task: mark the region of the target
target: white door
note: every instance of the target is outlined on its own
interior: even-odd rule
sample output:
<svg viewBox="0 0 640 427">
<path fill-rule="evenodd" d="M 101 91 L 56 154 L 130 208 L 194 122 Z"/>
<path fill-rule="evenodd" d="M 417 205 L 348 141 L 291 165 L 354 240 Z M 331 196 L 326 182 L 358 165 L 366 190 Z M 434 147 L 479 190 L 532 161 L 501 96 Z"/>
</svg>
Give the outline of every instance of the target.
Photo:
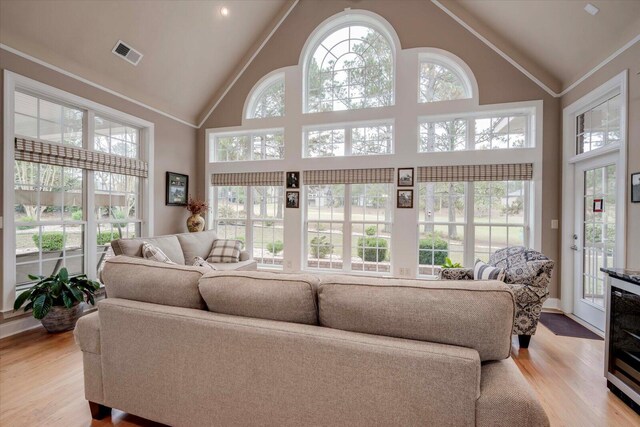
<svg viewBox="0 0 640 427">
<path fill-rule="evenodd" d="M 616 235 L 617 155 L 606 155 L 576 163 L 575 168 L 575 227 L 571 249 L 576 251 L 574 271 L 574 315 L 603 331 L 605 327 L 606 288 L 605 284 L 606 275 L 599 270 L 604 267 L 614 267 L 616 263 Z"/>
</svg>

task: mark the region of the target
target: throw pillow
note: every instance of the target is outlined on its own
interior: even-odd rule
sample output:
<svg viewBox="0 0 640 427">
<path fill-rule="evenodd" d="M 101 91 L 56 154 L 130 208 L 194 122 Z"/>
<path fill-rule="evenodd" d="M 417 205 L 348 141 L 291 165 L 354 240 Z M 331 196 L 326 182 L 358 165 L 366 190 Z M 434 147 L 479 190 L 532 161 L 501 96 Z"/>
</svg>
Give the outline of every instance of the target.
<svg viewBox="0 0 640 427">
<path fill-rule="evenodd" d="M 197 256 L 194 259 L 193 267 L 194 266 L 196 266 L 206 268 L 213 270 L 217 270 L 214 266 L 210 264 L 205 260 L 201 257 Z"/>
<path fill-rule="evenodd" d="M 234 263 L 239 262 L 239 258 L 241 250 L 241 246 L 242 242 L 238 240 L 232 240 L 218 239 L 213 242 L 213 245 L 211 251 L 206 261 L 210 263 Z"/>
<path fill-rule="evenodd" d="M 144 258 L 147 259 L 164 263 L 171 264 L 177 264 L 171 260 L 163 251 L 154 245 L 144 241 L 142 245 L 142 253 Z"/>
<path fill-rule="evenodd" d="M 503 281 L 505 276 L 505 271 L 501 268 L 491 266 L 487 264 L 480 260 L 476 260 L 474 267 L 474 280 L 496 280 Z"/>
</svg>

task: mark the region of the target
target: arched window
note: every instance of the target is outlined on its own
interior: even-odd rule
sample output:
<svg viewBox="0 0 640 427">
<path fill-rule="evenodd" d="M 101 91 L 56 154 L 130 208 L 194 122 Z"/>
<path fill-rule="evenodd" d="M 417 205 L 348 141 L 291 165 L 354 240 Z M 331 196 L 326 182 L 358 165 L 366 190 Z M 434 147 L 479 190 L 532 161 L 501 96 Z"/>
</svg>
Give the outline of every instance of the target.
<svg viewBox="0 0 640 427">
<path fill-rule="evenodd" d="M 443 59 L 428 56 L 423 58 L 420 63 L 419 80 L 419 102 L 423 103 L 472 98 L 470 84 L 467 77 L 461 68 L 455 64 Z"/>
<path fill-rule="evenodd" d="M 254 91 L 250 99 L 250 103 L 247 112 L 247 119 L 257 118 L 278 117 L 284 116 L 285 112 L 285 84 L 284 75 L 280 73 L 267 79 L 258 86 Z"/>
<path fill-rule="evenodd" d="M 306 113 L 347 110 L 393 105 L 394 97 L 394 63 L 394 53 L 390 40 L 380 31 L 368 24 L 357 24 L 352 22 L 338 28 L 334 27 L 327 31 L 312 48 L 306 64 Z"/>
</svg>

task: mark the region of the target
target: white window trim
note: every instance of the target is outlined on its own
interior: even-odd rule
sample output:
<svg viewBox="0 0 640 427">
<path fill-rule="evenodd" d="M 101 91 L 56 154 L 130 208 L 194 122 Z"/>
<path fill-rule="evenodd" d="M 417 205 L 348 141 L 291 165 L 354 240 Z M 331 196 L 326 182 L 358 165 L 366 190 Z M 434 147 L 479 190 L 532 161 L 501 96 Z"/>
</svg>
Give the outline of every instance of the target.
<svg viewBox="0 0 640 427">
<path fill-rule="evenodd" d="M 209 162 L 218 164 L 244 162 L 256 162 L 280 160 L 282 159 L 258 159 L 236 160 L 219 160 L 218 158 L 217 140 L 221 137 L 238 137 L 247 136 L 249 139 L 249 154 L 252 155 L 254 148 L 254 136 L 271 133 L 281 133 L 283 136 L 283 143 L 286 148 L 286 143 L 284 139 L 284 128 L 261 128 L 259 129 L 233 131 L 213 132 L 206 132 L 206 144 L 208 147 L 208 154 Z M 209 147 L 213 144 L 213 150 Z"/>
<path fill-rule="evenodd" d="M 365 157 L 374 156 L 390 156 L 394 154 L 395 150 L 395 126 L 393 118 L 384 120 L 372 120 L 357 122 L 336 123 L 311 126 L 303 126 L 303 158 L 308 159 L 365 156 Z M 375 126 L 384 126 L 386 125 L 392 126 L 392 129 L 390 153 L 362 154 L 352 154 L 352 128 Z M 344 130 L 345 135 L 344 144 L 344 156 L 320 156 L 314 157 L 308 155 L 308 133 L 315 131 L 327 131 L 330 130 Z"/>
<path fill-rule="evenodd" d="M 140 128 L 140 158 L 146 161 L 149 167 L 149 175 L 147 179 L 142 179 L 143 200 L 140 204 L 142 223 L 141 230 L 143 236 L 153 234 L 153 207 L 154 197 L 153 192 L 154 124 L 150 122 L 34 80 L 8 70 L 4 70 L 4 87 L 3 112 L 4 121 L 3 210 L 3 271 L 1 301 L 1 310 L 4 317 L 10 317 L 21 313 L 13 313 L 13 304 L 16 298 L 15 275 L 15 231 L 14 210 L 15 194 L 14 190 L 15 156 L 14 143 L 14 96 L 16 89 L 22 90 L 86 110 L 83 132 L 85 138 L 91 134 L 89 128 L 93 126 L 92 113 L 97 113 L 106 117 Z M 85 271 L 88 277 L 95 278 L 97 261 L 96 248 L 86 243 L 96 239 L 95 220 L 91 214 L 94 200 L 92 180 L 86 179 L 83 183 L 85 187 L 87 219 L 85 233 Z"/>
<path fill-rule="evenodd" d="M 478 90 L 477 82 L 471 68 L 459 57 L 445 50 L 434 48 L 424 48 L 419 55 L 418 71 L 417 72 L 419 77 L 421 67 L 423 63 L 433 63 L 447 68 L 459 78 L 465 90 L 466 99 L 472 99 L 477 98 Z M 420 78 L 418 78 L 417 94 L 417 103 L 449 102 L 454 100 L 448 100 L 429 102 L 420 101 Z"/>
<path fill-rule="evenodd" d="M 261 98 L 265 91 L 267 89 L 272 85 L 282 80 L 282 84 L 284 85 L 285 97 L 287 92 L 286 88 L 284 72 L 280 70 L 275 70 L 265 76 L 257 82 L 251 90 L 249 96 L 245 99 L 245 103 L 243 109 L 243 118 L 250 120 L 259 120 L 283 117 L 286 115 L 287 110 L 286 101 L 283 107 L 283 114 L 279 116 L 259 118 L 254 117 L 254 111 L 257 101 Z"/>
<path fill-rule="evenodd" d="M 565 108 L 563 112 L 563 163 L 562 194 L 573 195 L 575 191 L 574 177 L 577 163 L 584 160 L 593 159 L 613 153 L 617 155 L 617 190 L 616 199 L 622 203 L 617 212 L 616 223 L 622 225 L 616 228 L 616 250 L 619 255 L 616 259 L 616 267 L 624 268 L 626 264 L 626 222 L 627 178 L 628 105 L 628 69 L 619 74 Z M 621 124 L 620 141 L 580 154 L 576 154 L 575 131 L 575 123 L 576 117 L 589 109 L 613 93 L 619 91 L 621 98 L 620 116 Z M 574 242 L 573 235 L 575 228 L 576 215 L 573 197 L 562 197 L 562 213 L 561 260 L 563 266 L 574 266 L 576 252 L 569 248 Z M 561 281 L 561 308 L 566 313 L 574 313 L 574 267 L 562 268 Z"/>
</svg>

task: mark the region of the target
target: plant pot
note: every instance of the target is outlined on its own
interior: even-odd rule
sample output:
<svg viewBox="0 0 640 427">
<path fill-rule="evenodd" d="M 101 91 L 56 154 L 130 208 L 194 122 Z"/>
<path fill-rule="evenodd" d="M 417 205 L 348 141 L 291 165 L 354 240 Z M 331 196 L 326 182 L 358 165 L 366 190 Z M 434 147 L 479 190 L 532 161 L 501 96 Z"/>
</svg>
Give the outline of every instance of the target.
<svg viewBox="0 0 640 427">
<path fill-rule="evenodd" d="M 45 317 L 41 321 L 46 330 L 50 333 L 56 333 L 68 331 L 74 329 L 77 322 L 83 312 L 83 306 L 79 303 L 77 303 L 69 309 L 63 306 L 53 306 Z"/>
<path fill-rule="evenodd" d="M 198 232 L 203 231 L 205 223 L 205 221 L 203 217 L 198 214 L 192 214 L 187 220 L 187 227 L 189 232 Z"/>
</svg>

